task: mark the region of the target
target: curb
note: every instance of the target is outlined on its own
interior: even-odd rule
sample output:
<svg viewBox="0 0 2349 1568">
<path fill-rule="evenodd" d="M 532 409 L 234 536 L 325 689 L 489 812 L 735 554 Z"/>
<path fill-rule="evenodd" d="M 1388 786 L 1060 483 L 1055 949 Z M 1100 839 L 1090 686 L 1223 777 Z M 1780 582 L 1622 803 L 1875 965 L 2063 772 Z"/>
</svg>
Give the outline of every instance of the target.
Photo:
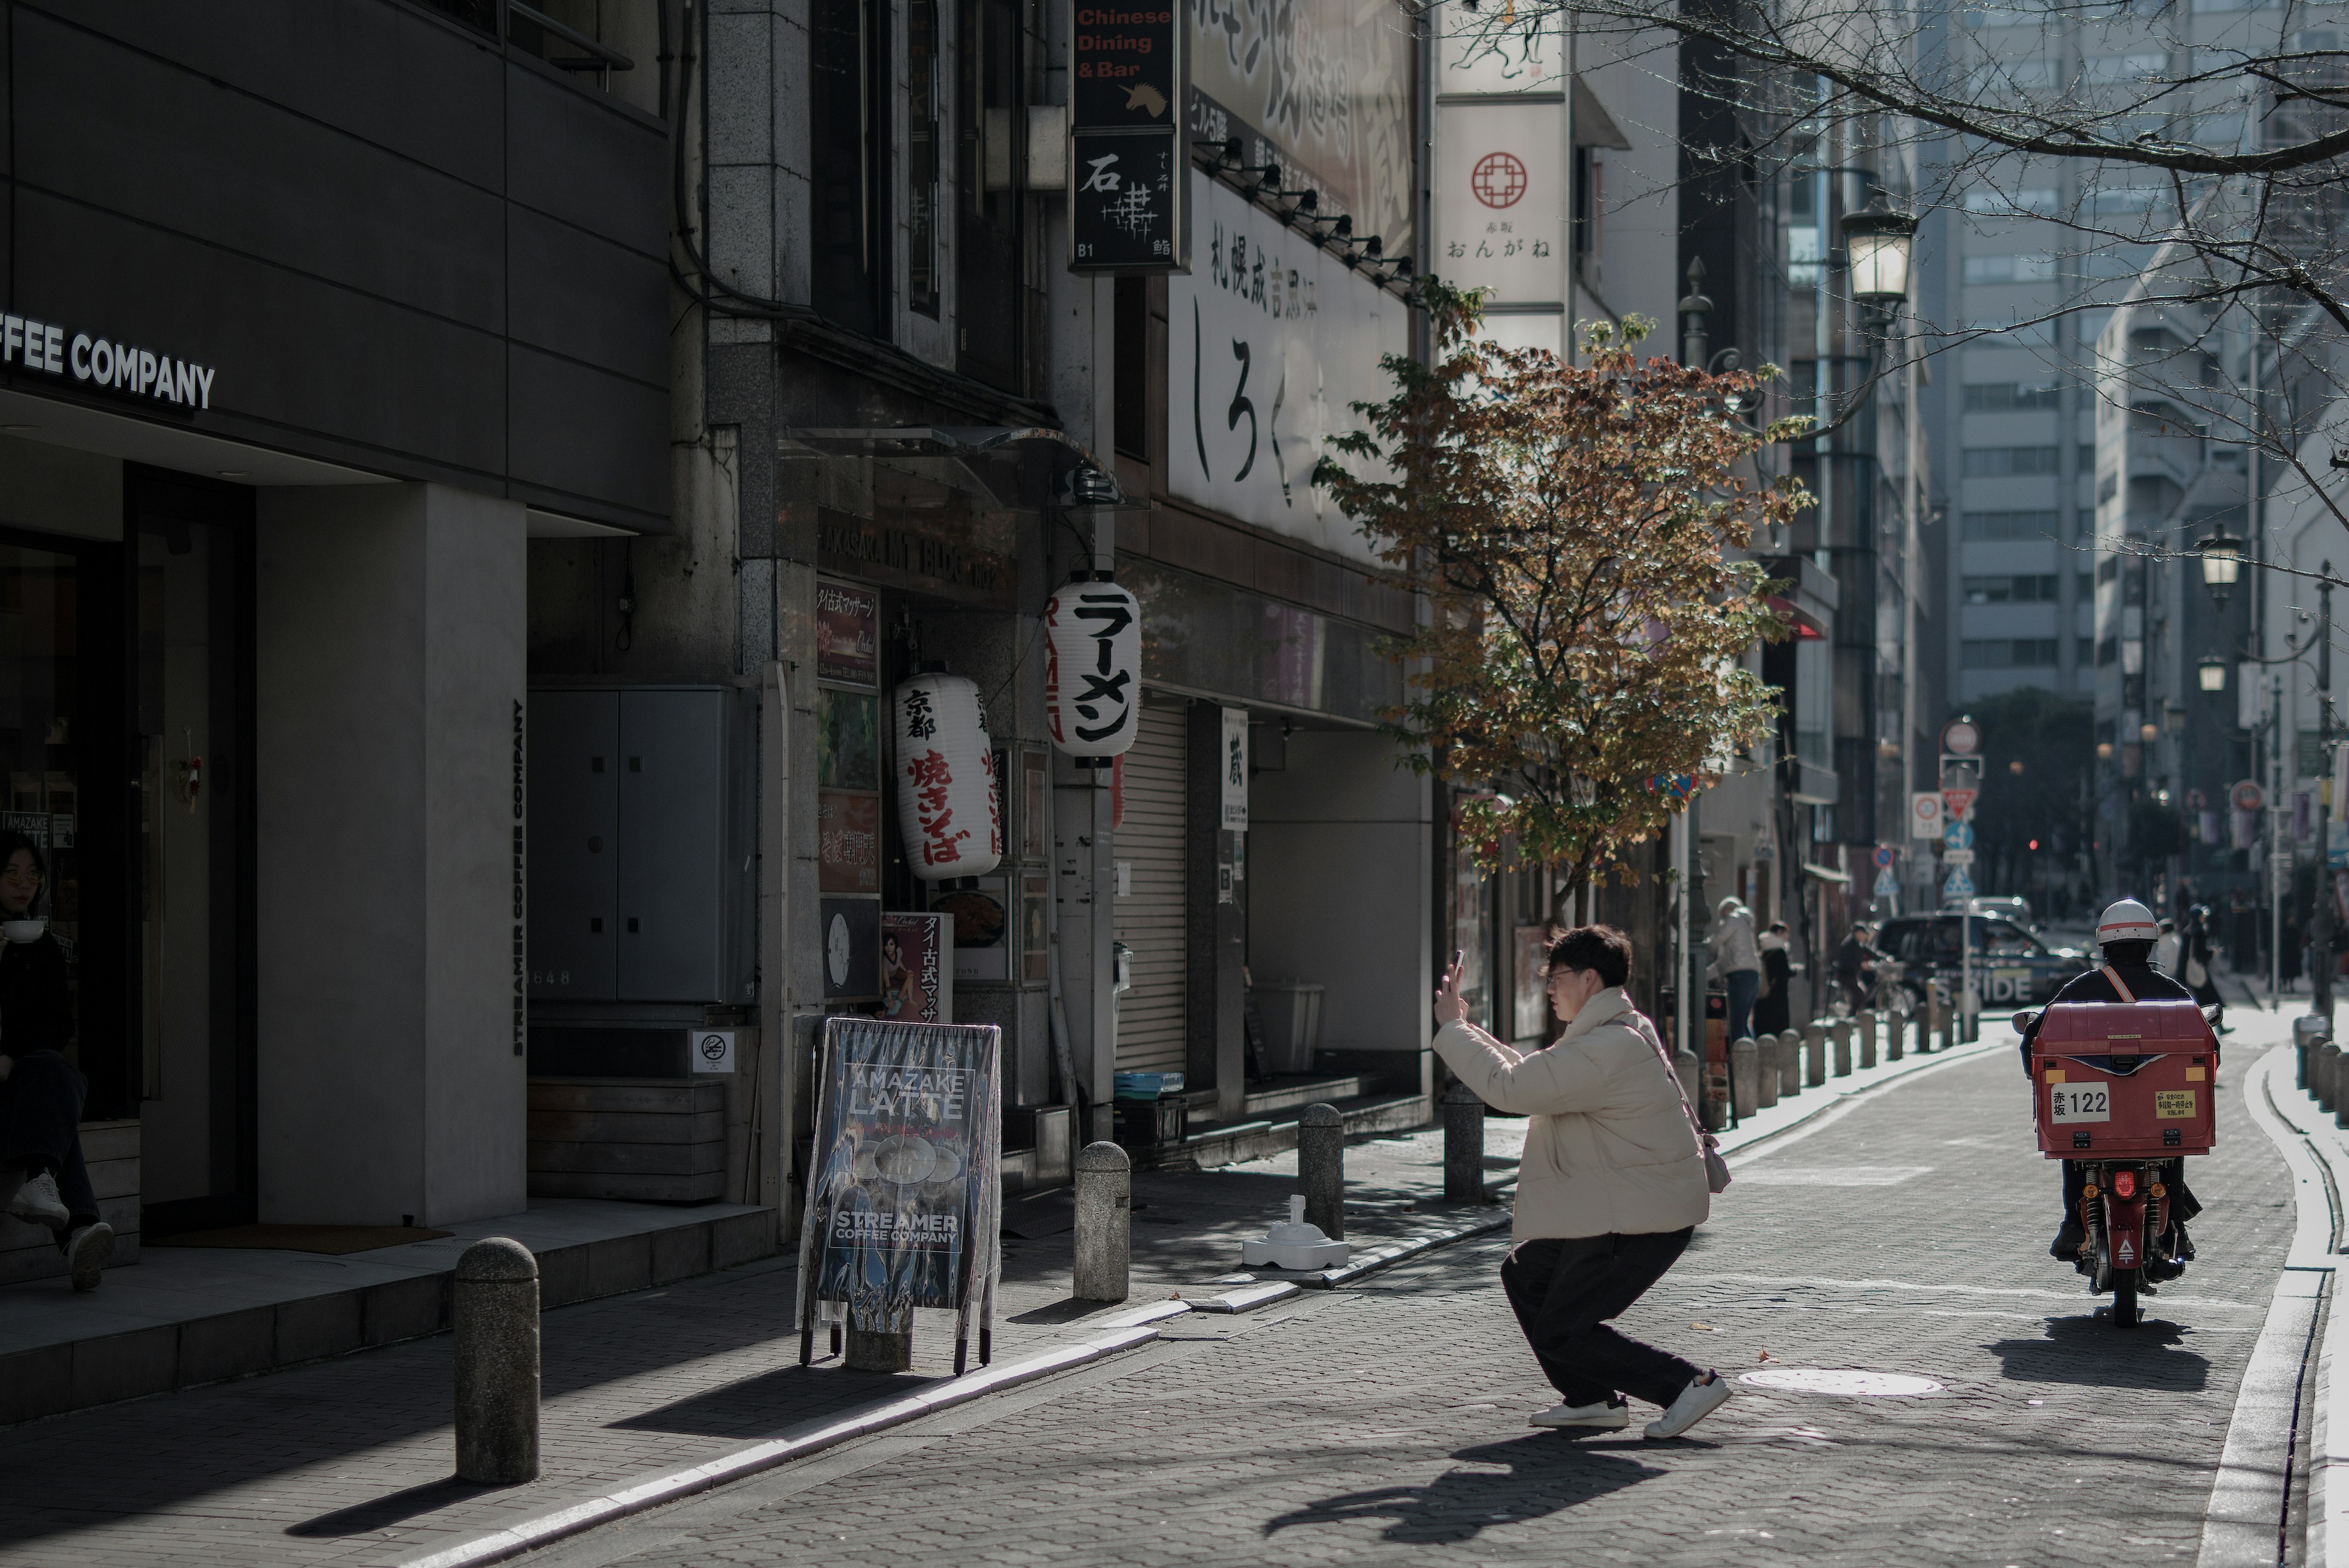
<svg viewBox="0 0 2349 1568">
<path fill-rule="evenodd" d="M 1120 1315 L 1114 1331 L 1099 1338 L 979 1371 L 797 1437 L 770 1439 L 703 1464 L 649 1478 L 479 1537 L 401 1561 L 398 1568 L 469 1568 L 504 1561 L 604 1524 L 715 1488 L 998 1392 L 1098 1362 L 1157 1341 L 1157 1322 L 1189 1312 L 1188 1303 L 1172 1300 Z"/>
</svg>

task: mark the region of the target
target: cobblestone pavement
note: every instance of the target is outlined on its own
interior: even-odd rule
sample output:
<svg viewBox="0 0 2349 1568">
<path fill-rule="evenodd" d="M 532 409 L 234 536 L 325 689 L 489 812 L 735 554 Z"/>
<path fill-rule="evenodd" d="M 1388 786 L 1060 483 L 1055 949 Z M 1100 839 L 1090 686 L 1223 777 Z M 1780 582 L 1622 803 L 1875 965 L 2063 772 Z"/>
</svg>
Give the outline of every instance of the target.
<svg viewBox="0 0 2349 1568">
<path fill-rule="evenodd" d="M 896 1378 L 850 1373 L 827 1361 L 802 1370 L 792 1325 L 796 1266 L 788 1259 L 553 1312 L 544 1316 L 544 1477 L 527 1488 L 484 1490 L 451 1480 L 450 1339 L 440 1336 L 247 1380 L 40 1421 L 0 1432 L 0 1563 L 50 1568 L 188 1562 L 244 1564 L 386 1563 L 559 1507 L 641 1476 L 719 1457 L 759 1438 L 795 1432 L 917 1391 L 951 1373 L 952 1342 L 945 1332 L 917 1329 L 915 1371 Z M 1134 1305 L 1235 1269 L 1241 1238 L 1284 1216 L 1295 1183 L 1292 1156 L 1285 1176 L 1269 1161 L 1191 1175 L 1143 1173 L 1134 1179 Z M 999 1363 L 1101 1333 L 1101 1321 L 1127 1308 L 1068 1301 L 1072 1236 L 1065 1231 L 1007 1240 L 994 1353 Z M 1354 1193 L 1369 1206 L 1349 1213 L 1350 1231 L 1366 1241 L 1458 1223 L 1459 1212 L 1425 1202 L 1442 1185 L 1440 1133 L 1377 1140 L 1349 1149 Z M 1523 1124 L 1496 1121 L 1488 1147 L 1515 1151 Z M 1515 1162 L 1495 1153 L 1493 1179 L 1507 1179 Z"/>
<path fill-rule="evenodd" d="M 2043 1251 L 2056 1218 L 2055 1176 L 2032 1149 L 2024 1084 L 2011 1053 L 1964 1061 L 1881 1095 L 1744 1164 L 1694 1247 L 1623 1324 L 1733 1375 L 1786 1368 L 1855 1368 L 1931 1378 L 1941 1391 L 1916 1398 L 1836 1398 L 1743 1386 L 1724 1412 L 1678 1442 L 1531 1432 L 1522 1423 L 1547 1397 L 1493 1281 L 1503 1242 L 1463 1243 L 1342 1293 L 1302 1299 L 1233 1323 L 1183 1320 L 1147 1351 L 595 1532 L 536 1555 L 562 1567 L 822 1561 L 829 1564 L 1476 1563 L 2042 1564 L 2192 1561 L 2239 1379 L 2263 1316 L 2292 1227 L 2285 1166 L 2239 1102 L 2251 1041 L 2276 1032 L 2246 1016 L 2225 1071 L 2220 1152 L 2195 1164 L 2200 1262 L 2147 1305 L 2148 1324 L 2132 1334 L 2100 1323 L 2076 1276 Z"/>
</svg>

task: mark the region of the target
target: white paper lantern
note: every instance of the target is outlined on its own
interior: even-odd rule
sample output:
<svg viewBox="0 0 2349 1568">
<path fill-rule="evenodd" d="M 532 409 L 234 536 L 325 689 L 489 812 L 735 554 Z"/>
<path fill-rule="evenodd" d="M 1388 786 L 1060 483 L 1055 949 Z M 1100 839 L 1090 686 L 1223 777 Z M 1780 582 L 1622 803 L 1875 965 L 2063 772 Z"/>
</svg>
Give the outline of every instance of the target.
<svg viewBox="0 0 2349 1568">
<path fill-rule="evenodd" d="M 926 672 L 902 682 L 893 693 L 891 711 L 899 821 L 909 866 L 919 879 L 934 882 L 983 875 L 997 867 L 1004 850 L 1000 807 L 991 761 L 992 749 L 977 686 L 968 678 Z"/>
<path fill-rule="evenodd" d="M 1125 753 L 1136 737 L 1141 691 L 1141 609 L 1133 592 L 1107 580 L 1079 580 L 1064 586 L 1049 603 L 1045 612 L 1047 714 L 1051 739 L 1062 752 L 1075 758 L 1107 760 Z"/>
</svg>

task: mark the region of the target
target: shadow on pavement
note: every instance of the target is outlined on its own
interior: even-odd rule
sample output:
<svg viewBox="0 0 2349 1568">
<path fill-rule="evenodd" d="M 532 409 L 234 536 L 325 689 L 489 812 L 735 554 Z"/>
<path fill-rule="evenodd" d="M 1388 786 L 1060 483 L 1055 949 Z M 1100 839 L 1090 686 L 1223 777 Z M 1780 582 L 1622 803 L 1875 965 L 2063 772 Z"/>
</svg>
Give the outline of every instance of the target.
<svg viewBox="0 0 2349 1568">
<path fill-rule="evenodd" d="M 2209 1369 L 2209 1359 L 2192 1351 L 2177 1348 L 2183 1333 L 2174 1324 L 2148 1320 L 2134 1330 L 2116 1329 L 2100 1317 L 2076 1316 L 2050 1319 L 2044 1338 L 2002 1340 L 1985 1346 L 2001 1359 L 2004 1377 L 2022 1382 L 2069 1384 L 2172 1391 L 2199 1391 L 2207 1386 Z"/>
<path fill-rule="evenodd" d="M 502 1489 L 451 1477 L 408 1488 L 368 1501 L 343 1508 L 287 1527 L 285 1534 L 304 1538 L 335 1538 L 364 1534 L 400 1523 L 425 1513 Z"/>
<path fill-rule="evenodd" d="M 743 1378 L 609 1424 L 614 1429 L 636 1429 L 745 1439 L 766 1438 L 812 1419 L 833 1422 L 932 1386 L 945 1379 L 911 1373 L 891 1374 L 860 1372 L 820 1362 L 810 1367 L 792 1366 Z"/>
<path fill-rule="evenodd" d="M 1531 1432 L 1527 1435 L 1455 1450 L 1452 1458 L 1477 1466 L 1507 1466 L 1506 1472 L 1486 1469 L 1451 1470 L 1424 1484 L 1382 1487 L 1333 1497 L 1268 1521 L 1262 1532 L 1268 1537 L 1287 1528 L 1389 1516 L 1393 1520 L 1381 1533 L 1386 1541 L 1413 1545 L 1447 1544 L 1473 1539 L 1487 1526 L 1547 1517 L 1668 1472 L 1630 1459 L 1579 1449 L 1571 1438 L 1551 1432 Z"/>
</svg>

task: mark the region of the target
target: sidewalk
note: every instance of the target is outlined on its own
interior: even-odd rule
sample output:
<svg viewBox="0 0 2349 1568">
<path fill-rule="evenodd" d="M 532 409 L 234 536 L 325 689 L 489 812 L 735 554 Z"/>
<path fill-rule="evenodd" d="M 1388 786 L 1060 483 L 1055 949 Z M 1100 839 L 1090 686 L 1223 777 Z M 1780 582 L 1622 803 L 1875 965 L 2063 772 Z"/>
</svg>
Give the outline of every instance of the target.
<svg viewBox="0 0 2349 1568">
<path fill-rule="evenodd" d="M 444 1334 L 267 1376 L 56 1417 L 1 1431 L 0 1563 L 57 1565 L 397 1563 L 690 1466 L 725 1460 L 761 1439 L 806 1434 L 951 1382 L 951 1332 L 917 1324 L 915 1370 L 894 1377 L 846 1372 L 828 1359 L 801 1369 L 792 1323 L 796 1260 L 779 1257 L 655 1290 L 550 1311 L 543 1318 L 543 1477 L 524 1488 L 481 1489 L 450 1480 L 450 1341 Z M 1294 1153 L 1202 1173 L 1138 1173 L 1133 1180 L 1133 1293 L 1126 1303 L 1096 1306 L 1066 1297 L 1072 1247 L 1064 1193 L 1008 1202 L 995 1365 L 1097 1341 L 1139 1310 L 1232 1290 L 1241 1240 L 1284 1215 L 1296 1179 Z M 1505 1206 L 1442 1204 L 1442 1133 L 1432 1129 L 1350 1146 L 1347 1231 L 1359 1251 L 1435 1243 L 1505 1225 Z M 1956 1054 L 1879 1065 L 1753 1117 L 1727 1142 L 1740 1148 Z M 1512 1181 L 1525 1123 L 1494 1116 L 1485 1121 L 1488 1180 Z"/>
</svg>

